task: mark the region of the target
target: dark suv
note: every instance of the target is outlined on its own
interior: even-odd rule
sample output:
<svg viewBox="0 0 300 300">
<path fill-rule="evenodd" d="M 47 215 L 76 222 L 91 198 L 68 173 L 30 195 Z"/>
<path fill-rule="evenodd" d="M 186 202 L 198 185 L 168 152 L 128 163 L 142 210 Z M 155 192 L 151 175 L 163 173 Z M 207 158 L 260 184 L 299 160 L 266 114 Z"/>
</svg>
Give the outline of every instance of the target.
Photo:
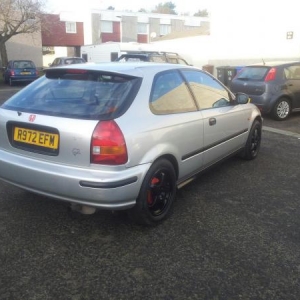
<svg viewBox="0 0 300 300">
<path fill-rule="evenodd" d="M 234 93 L 239 92 L 243 92 L 249 95 L 251 102 L 258 106 L 262 113 L 271 114 L 274 119 L 279 120 L 285 120 L 292 111 L 300 111 L 300 62 L 274 62 L 272 63 L 263 63 L 259 65 L 253 65 L 244 67 L 231 82 L 230 88 Z"/>
<path fill-rule="evenodd" d="M 130 52 L 132 53 L 127 53 L 120 56 L 116 61 L 124 62 L 131 61 L 141 61 L 150 62 L 167 63 L 180 64 L 189 65 L 185 60 L 176 53 L 170 52 Z"/>
</svg>

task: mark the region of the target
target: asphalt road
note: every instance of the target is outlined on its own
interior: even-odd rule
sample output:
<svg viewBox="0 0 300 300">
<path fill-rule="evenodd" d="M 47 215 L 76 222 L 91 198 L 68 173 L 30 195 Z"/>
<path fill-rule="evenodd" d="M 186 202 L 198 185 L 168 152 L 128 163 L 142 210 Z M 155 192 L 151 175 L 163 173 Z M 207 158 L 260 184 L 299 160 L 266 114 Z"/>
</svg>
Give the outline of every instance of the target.
<svg viewBox="0 0 300 300">
<path fill-rule="evenodd" d="M 133 299 L 202 299 L 223 300 L 246 299 L 295 300 L 300 298 L 300 188 L 299 184 L 300 146 L 300 114 L 284 122 L 276 122 L 266 118 L 260 154 L 256 160 L 249 162 L 233 158 L 213 169 L 179 191 L 171 217 L 158 227 L 150 228 L 134 225 L 124 214 L 116 215 L 108 211 L 100 211 L 91 216 L 74 215 L 69 212 L 66 204 L 29 193 L 0 181 L 0 300 L 46 300 Z M 0 101 L 8 94 L 0 87 Z"/>
</svg>

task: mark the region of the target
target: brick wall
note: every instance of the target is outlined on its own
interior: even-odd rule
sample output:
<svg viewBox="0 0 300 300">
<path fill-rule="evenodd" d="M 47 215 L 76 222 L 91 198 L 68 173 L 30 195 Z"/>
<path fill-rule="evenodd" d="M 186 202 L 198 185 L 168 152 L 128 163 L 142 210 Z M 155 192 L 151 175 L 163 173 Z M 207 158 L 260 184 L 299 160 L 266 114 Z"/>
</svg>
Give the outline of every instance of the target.
<svg viewBox="0 0 300 300">
<path fill-rule="evenodd" d="M 66 21 L 60 21 L 60 16 L 52 14 L 47 14 L 43 16 L 42 29 L 42 46 L 64 46 L 68 47 L 84 45 L 84 41 L 83 22 L 76 22 L 76 33 L 66 33 Z"/>
</svg>

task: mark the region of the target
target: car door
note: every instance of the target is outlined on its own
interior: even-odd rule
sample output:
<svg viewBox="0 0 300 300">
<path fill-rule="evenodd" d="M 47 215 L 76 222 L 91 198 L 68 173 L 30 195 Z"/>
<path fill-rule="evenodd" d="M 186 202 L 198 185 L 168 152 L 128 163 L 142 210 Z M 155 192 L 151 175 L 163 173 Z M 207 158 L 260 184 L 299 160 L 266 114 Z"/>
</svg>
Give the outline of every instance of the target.
<svg viewBox="0 0 300 300">
<path fill-rule="evenodd" d="M 250 107 L 248 112 L 244 105 L 235 105 L 231 98 L 230 94 L 226 88 L 213 77 L 200 71 L 185 70 L 183 73 L 188 82 L 195 97 L 203 118 L 203 143 L 204 149 L 203 162 L 203 166 L 206 167 L 218 161 L 239 149 L 245 144 L 248 128 L 248 119 L 250 116 Z"/>
<path fill-rule="evenodd" d="M 155 117 L 155 122 L 158 127 L 155 131 L 154 137 L 159 137 L 163 136 L 166 138 L 157 140 L 158 148 L 163 149 L 167 146 L 177 158 L 179 174 L 179 181 L 183 181 L 199 171 L 203 168 L 203 125 L 202 114 L 198 109 L 195 101 L 190 91 L 183 78 L 177 70 L 162 72 L 158 74 L 154 80 L 150 100 L 150 108 Z"/>
</svg>

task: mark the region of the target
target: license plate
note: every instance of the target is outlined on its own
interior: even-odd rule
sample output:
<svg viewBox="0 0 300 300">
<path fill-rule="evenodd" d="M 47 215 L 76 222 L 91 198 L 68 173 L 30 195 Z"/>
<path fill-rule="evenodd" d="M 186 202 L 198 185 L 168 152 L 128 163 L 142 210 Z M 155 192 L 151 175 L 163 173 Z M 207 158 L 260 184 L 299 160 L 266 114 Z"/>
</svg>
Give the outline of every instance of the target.
<svg viewBox="0 0 300 300">
<path fill-rule="evenodd" d="M 13 137 L 14 141 L 43 147 L 51 149 L 58 149 L 59 139 L 59 138 L 58 134 L 28 129 L 18 127 L 14 127 L 14 135 Z"/>
<path fill-rule="evenodd" d="M 20 72 L 21 75 L 30 75 L 32 73 L 30 72 Z"/>
</svg>

